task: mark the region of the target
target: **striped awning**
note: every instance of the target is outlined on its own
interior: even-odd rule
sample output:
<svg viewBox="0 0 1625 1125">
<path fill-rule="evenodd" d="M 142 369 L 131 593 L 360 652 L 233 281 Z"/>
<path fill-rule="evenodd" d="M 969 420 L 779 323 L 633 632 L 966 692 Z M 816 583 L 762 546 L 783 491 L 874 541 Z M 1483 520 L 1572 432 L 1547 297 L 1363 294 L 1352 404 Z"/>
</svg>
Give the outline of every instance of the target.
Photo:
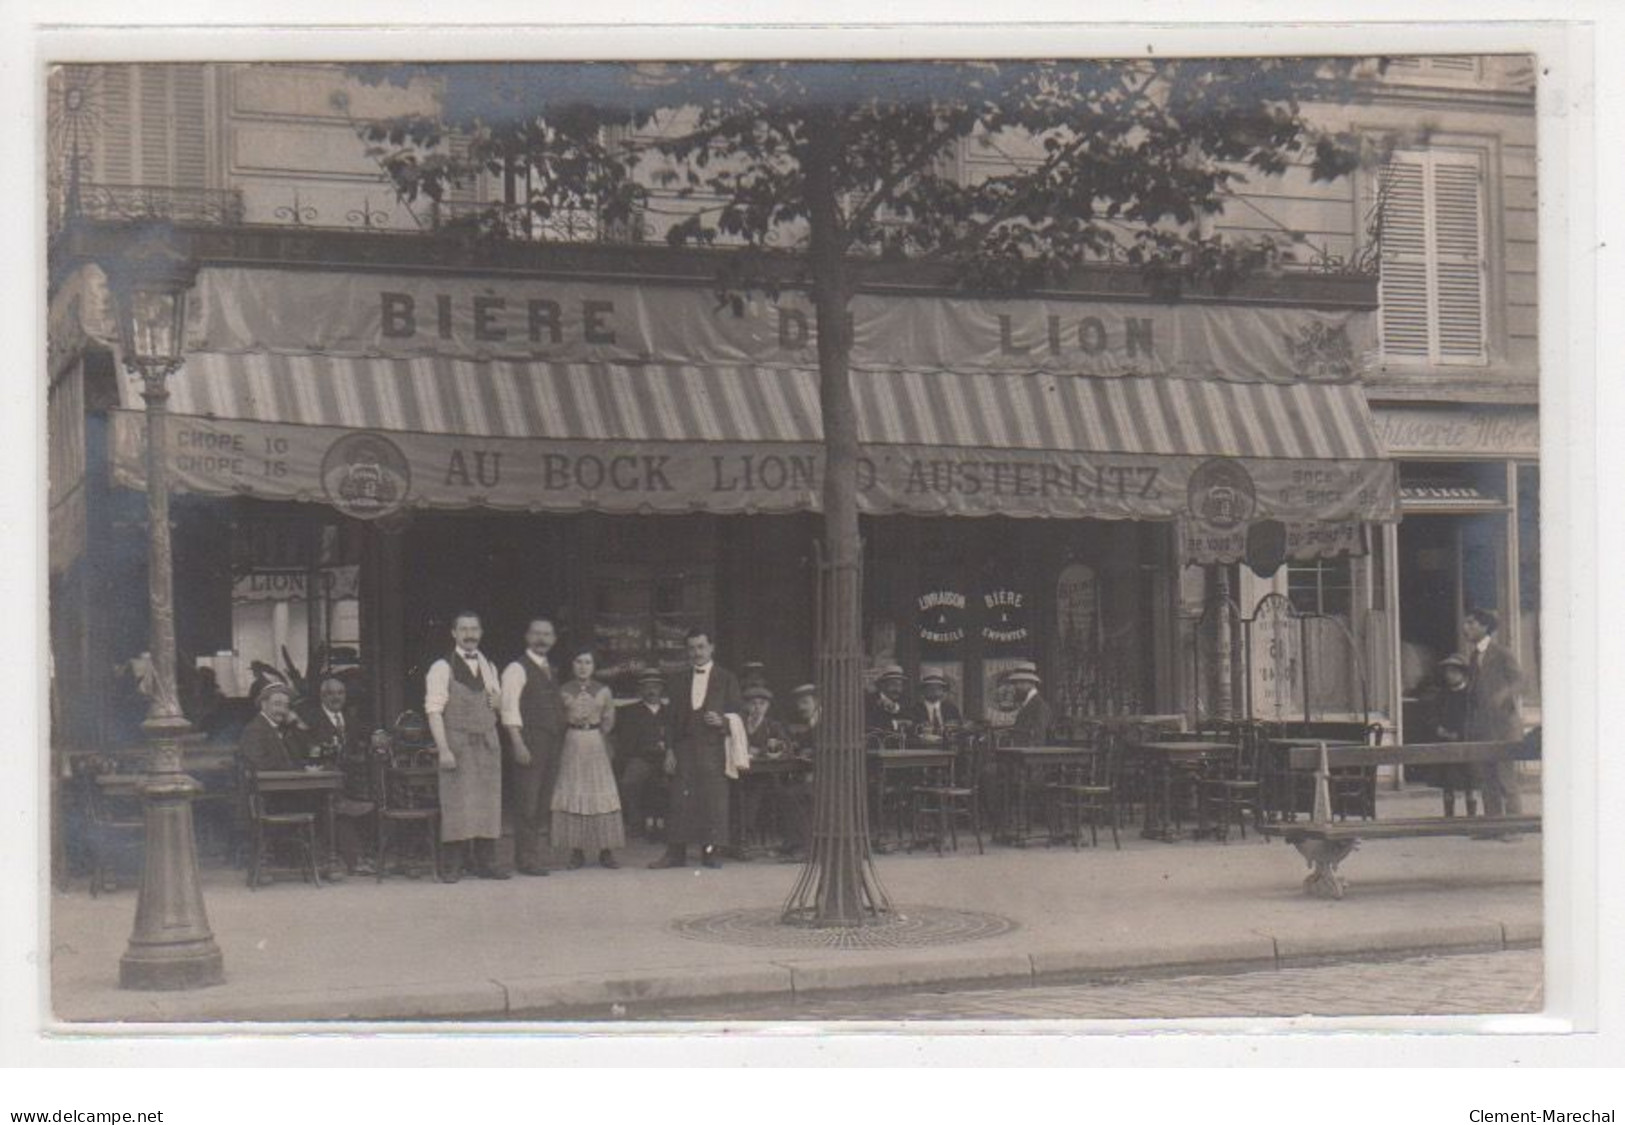
<svg viewBox="0 0 1625 1125">
<path fill-rule="evenodd" d="M 823 454 L 817 373 L 806 369 L 733 365 L 551 363 L 194 353 L 171 381 L 170 481 L 178 488 L 204 493 L 325 502 L 358 517 L 379 518 L 404 506 L 554 511 L 763 513 L 814 510 L 822 503 Z M 1380 448 L 1360 388 L 1350 383 L 1245 384 L 1162 378 L 856 370 L 851 376 L 860 427 L 859 504 L 869 513 L 1199 520 L 1216 551 L 1253 520 L 1305 523 L 1398 518 L 1396 472 Z M 144 476 L 139 395 L 131 382 L 115 430 L 115 471 L 121 482 L 139 488 Z"/>
<path fill-rule="evenodd" d="M 390 360 L 259 354 L 198 353 L 171 379 L 172 412 L 213 419 L 358 430 L 506 439 L 603 442 L 816 443 L 822 439 L 817 372 L 800 369 L 742 366 L 485 363 L 438 358 Z M 855 371 L 851 376 L 864 445 L 1302 460 L 1382 460 L 1385 456 L 1358 383 L 1248 384 L 1144 377 L 1098 378 L 1043 374 Z M 138 386 L 124 382 L 125 406 L 140 410 Z"/>
</svg>

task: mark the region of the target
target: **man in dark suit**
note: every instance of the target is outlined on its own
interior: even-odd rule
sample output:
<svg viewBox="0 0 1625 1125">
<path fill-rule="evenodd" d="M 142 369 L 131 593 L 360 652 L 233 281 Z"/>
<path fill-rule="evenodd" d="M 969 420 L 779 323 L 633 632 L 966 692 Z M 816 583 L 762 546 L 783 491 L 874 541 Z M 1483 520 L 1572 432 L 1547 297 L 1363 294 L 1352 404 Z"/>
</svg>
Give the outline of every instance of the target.
<svg viewBox="0 0 1625 1125">
<path fill-rule="evenodd" d="M 1521 671 L 1512 651 L 1495 639 L 1500 623 L 1498 614 L 1491 610 L 1475 609 L 1466 614 L 1462 631 L 1468 646 L 1469 681 L 1465 728 L 1466 741 L 1521 741 L 1524 736 L 1520 702 Z M 1516 762 L 1498 762 L 1481 767 L 1480 775 L 1485 816 L 1520 815 L 1522 811 Z"/>
<path fill-rule="evenodd" d="M 1013 726 L 1014 733 L 1027 746 L 1039 746 L 1046 744 L 1053 719 L 1051 708 L 1040 694 L 1041 680 L 1033 666 L 1024 666 L 1009 674 L 1007 680 L 1017 692 L 1020 701 Z"/>
<path fill-rule="evenodd" d="M 259 711 L 244 728 L 239 740 L 238 755 L 241 766 L 250 771 L 297 769 L 301 767 L 299 742 L 291 722 L 292 690 L 286 685 L 273 680 L 262 686 L 257 698 Z"/>
<path fill-rule="evenodd" d="M 665 699 L 665 681 L 658 669 L 650 668 L 637 677 L 641 699 L 618 710 L 612 735 L 615 763 L 622 805 L 629 831 L 634 836 L 645 836 L 648 831 L 648 817 L 657 813 L 658 787 L 664 786 L 666 757 L 671 744 L 670 730 L 672 707 Z"/>
<path fill-rule="evenodd" d="M 342 680 L 331 676 L 320 682 L 317 705 L 306 709 L 300 717 L 304 727 L 303 736 L 307 744 L 323 749 L 322 757 L 345 774 L 344 791 L 334 801 L 336 848 L 349 873 L 367 875 L 374 873 L 360 856 L 360 840 L 376 837 L 371 820 L 375 806 L 370 788 L 371 770 L 369 758 L 370 741 L 363 724 L 348 705 L 348 689 Z"/>
<path fill-rule="evenodd" d="M 950 685 L 948 679 L 941 674 L 931 673 L 922 677 L 920 681 L 921 697 L 907 713 L 907 717 L 913 724 L 916 738 L 939 741 L 947 730 L 962 725 L 962 715 L 956 704 L 947 697 Z"/>
<path fill-rule="evenodd" d="M 688 844 L 700 845 L 704 867 L 721 867 L 716 850 L 728 843 L 728 794 L 726 770 L 727 715 L 743 716 L 744 708 L 739 683 L 732 673 L 713 662 L 713 644 L 706 629 L 690 629 L 685 640 L 691 667 L 675 681 L 669 693 L 673 715 L 672 729 L 675 773 L 671 781 L 666 853 L 649 866 L 659 869 L 685 866 Z"/>
<path fill-rule="evenodd" d="M 866 704 L 866 730 L 872 733 L 892 734 L 902 731 L 907 718 L 907 707 L 904 696 L 908 679 L 900 665 L 888 664 L 881 668 L 876 680 L 876 689 L 873 694 L 868 696 Z"/>
</svg>

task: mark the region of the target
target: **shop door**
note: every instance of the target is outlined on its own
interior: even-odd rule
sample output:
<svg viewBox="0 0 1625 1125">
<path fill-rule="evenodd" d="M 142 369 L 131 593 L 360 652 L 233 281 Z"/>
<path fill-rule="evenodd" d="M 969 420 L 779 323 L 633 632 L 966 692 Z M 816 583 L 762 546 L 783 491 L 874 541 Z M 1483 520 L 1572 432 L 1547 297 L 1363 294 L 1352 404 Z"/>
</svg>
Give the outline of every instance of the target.
<svg viewBox="0 0 1625 1125">
<path fill-rule="evenodd" d="M 1439 660 L 1462 649 L 1461 624 L 1467 609 L 1480 607 L 1503 610 L 1506 602 L 1506 522 L 1504 512 L 1449 515 L 1406 515 L 1398 531 L 1402 672 L 1404 693 L 1409 703 L 1432 688 Z"/>
</svg>

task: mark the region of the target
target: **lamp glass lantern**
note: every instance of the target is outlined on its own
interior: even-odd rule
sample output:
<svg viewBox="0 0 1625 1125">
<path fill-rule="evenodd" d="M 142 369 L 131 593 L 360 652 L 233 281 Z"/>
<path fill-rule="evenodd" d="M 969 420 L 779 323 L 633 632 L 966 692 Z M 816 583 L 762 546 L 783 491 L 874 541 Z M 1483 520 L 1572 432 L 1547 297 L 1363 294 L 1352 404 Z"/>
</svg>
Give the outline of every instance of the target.
<svg viewBox="0 0 1625 1125">
<path fill-rule="evenodd" d="M 114 296 L 124 364 L 133 371 L 168 374 L 180 366 L 185 345 L 187 294 L 197 272 L 194 264 L 166 244 L 137 246 L 109 270 L 109 284 Z"/>
</svg>

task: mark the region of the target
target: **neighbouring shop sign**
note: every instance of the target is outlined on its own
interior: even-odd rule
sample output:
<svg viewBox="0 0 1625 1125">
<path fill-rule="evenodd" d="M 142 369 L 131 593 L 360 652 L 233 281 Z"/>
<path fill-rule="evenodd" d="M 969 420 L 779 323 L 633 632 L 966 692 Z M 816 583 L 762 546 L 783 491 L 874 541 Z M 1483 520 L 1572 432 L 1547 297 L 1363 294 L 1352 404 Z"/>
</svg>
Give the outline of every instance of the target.
<svg viewBox="0 0 1625 1125">
<path fill-rule="evenodd" d="M 171 418 L 169 461 L 172 484 L 196 493 L 324 502 L 366 519 L 413 507 L 616 512 L 781 512 L 816 509 L 820 505 L 823 455 L 821 445 L 562 441 L 481 438 L 413 433 L 377 433 L 176 415 Z M 866 447 L 858 467 L 860 503 L 865 512 L 1160 519 L 1186 516 L 1201 459 L 1158 455 L 1016 450 L 962 450 L 900 445 Z M 1253 517 L 1297 521 L 1384 520 L 1397 518 L 1397 477 L 1391 461 L 1234 460 L 1253 490 L 1247 506 Z M 144 418 L 137 412 L 114 410 L 114 465 L 120 485 L 143 487 Z"/>
<path fill-rule="evenodd" d="M 236 268 L 205 268 L 199 275 L 190 350 L 403 358 L 434 356 L 476 360 L 727 363 L 815 368 L 817 359 L 813 309 L 801 294 L 720 305 L 710 288 L 564 281 Z M 1154 375 L 1234 381 L 1353 381 L 1375 356 L 1374 319 L 1370 312 L 1225 304 L 1067 301 L 1033 298 L 1014 300 L 859 294 L 851 304 L 854 369 L 1076 373 L 1095 376 Z"/>
<path fill-rule="evenodd" d="M 1390 453 L 1396 456 L 1537 457 L 1539 452 L 1539 412 L 1533 407 L 1456 407 L 1375 407 L 1372 412 L 1378 436 Z"/>
</svg>

